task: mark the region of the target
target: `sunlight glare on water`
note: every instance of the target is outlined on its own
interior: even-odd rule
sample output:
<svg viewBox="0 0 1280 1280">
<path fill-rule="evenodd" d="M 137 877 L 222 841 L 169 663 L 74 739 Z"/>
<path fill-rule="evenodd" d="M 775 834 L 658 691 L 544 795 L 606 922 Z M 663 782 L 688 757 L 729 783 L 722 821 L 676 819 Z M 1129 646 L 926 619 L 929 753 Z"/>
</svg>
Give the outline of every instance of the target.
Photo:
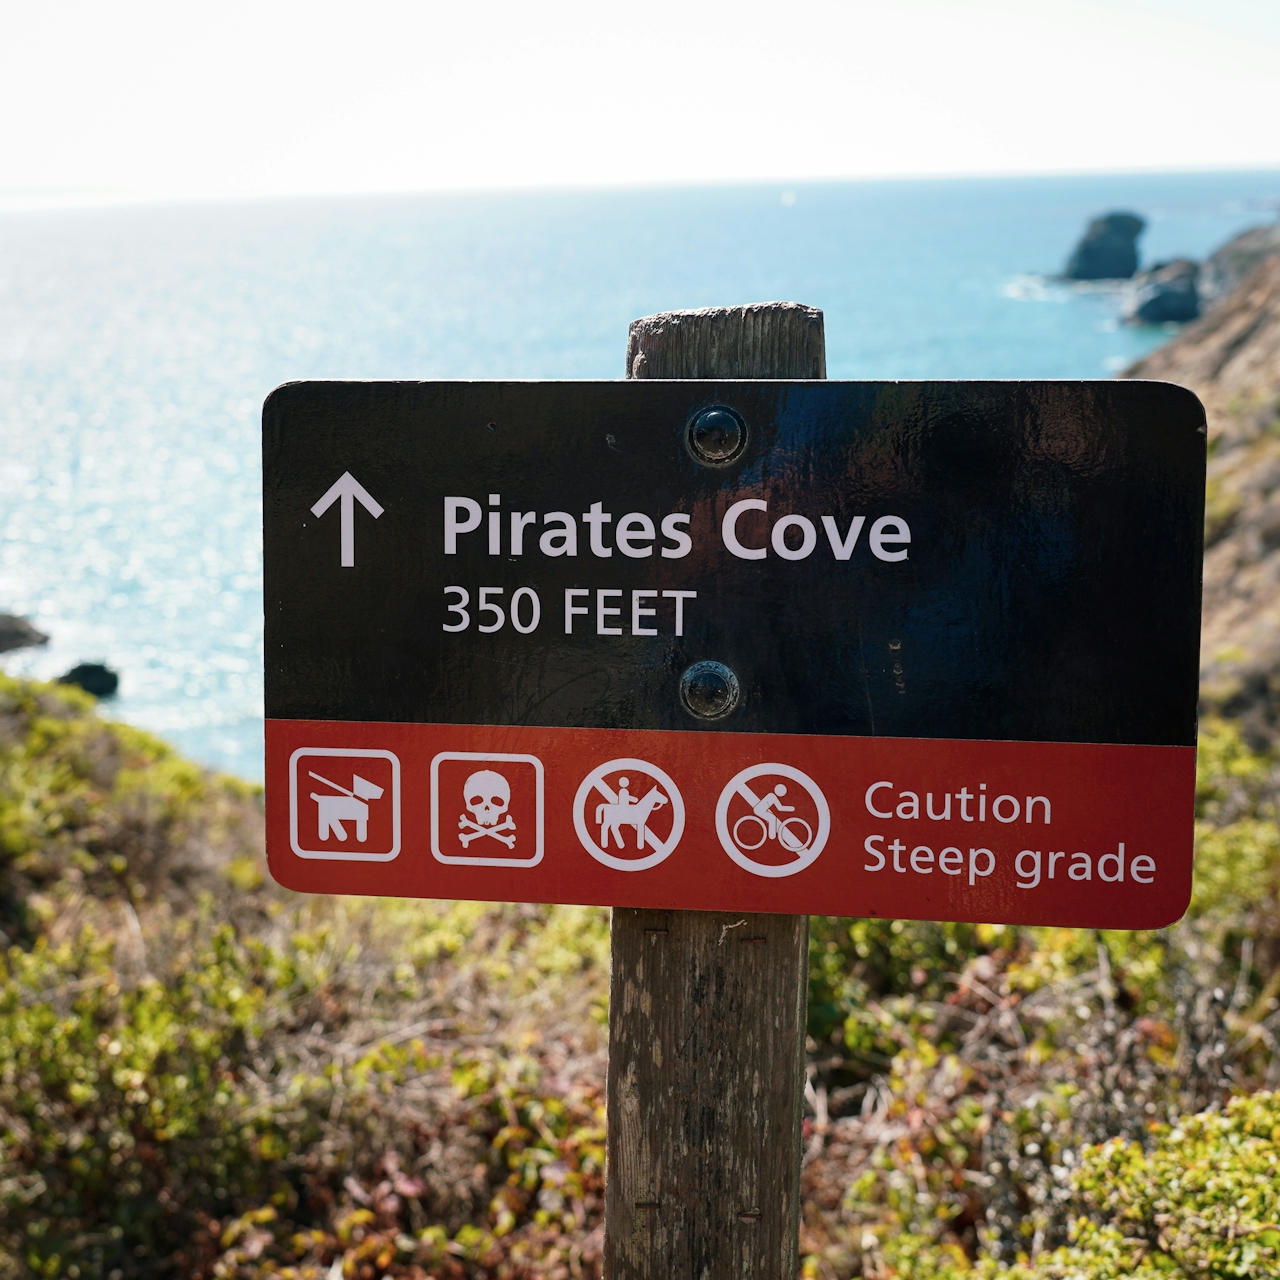
<svg viewBox="0 0 1280 1280">
<path fill-rule="evenodd" d="M 48 648 L 5 655 L 6 671 L 52 678 L 81 661 L 105 661 L 122 674 L 121 693 L 103 711 L 163 734 L 199 761 L 262 778 L 260 406 L 273 385 L 297 378 L 618 378 L 629 319 L 658 310 L 782 298 L 824 308 L 831 378 L 1102 377 L 1121 369 L 1165 336 L 1121 326 L 1115 289 L 1068 289 L 1051 281 L 1089 215 L 1130 207 L 1150 218 L 1143 259 L 1205 254 L 1232 233 L 1274 216 L 1280 174 L 1199 175 L 858 183 L 602 192 L 382 197 L 0 213 L 0 610 L 25 614 L 53 638 Z"/>
</svg>

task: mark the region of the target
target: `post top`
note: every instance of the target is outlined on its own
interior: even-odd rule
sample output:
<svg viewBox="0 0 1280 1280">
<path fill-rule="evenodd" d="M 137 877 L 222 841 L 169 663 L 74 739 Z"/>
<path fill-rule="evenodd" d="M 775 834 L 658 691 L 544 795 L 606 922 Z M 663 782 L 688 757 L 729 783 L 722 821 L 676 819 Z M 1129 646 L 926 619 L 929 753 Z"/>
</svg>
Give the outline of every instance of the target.
<svg viewBox="0 0 1280 1280">
<path fill-rule="evenodd" d="M 824 321 L 821 309 L 794 302 L 775 301 L 728 307 L 715 307 L 659 313 L 634 320 L 629 327 L 626 367 L 627 378 L 660 379 L 741 378 L 826 379 Z"/>
</svg>

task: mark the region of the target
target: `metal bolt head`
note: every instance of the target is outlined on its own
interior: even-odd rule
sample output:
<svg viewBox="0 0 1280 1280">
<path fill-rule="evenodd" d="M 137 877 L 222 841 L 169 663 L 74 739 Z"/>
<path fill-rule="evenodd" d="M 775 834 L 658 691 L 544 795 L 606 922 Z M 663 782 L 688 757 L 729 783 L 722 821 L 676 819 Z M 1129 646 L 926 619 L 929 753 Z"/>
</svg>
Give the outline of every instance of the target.
<svg viewBox="0 0 1280 1280">
<path fill-rule="evenodd" d="M 707 466 L 721 467 L 730 465 L 740 457 L 746 449 L 748 433 L 745 421 L 737 411 L 722 405 L 711 405 L 698 410 L 690 419 L 686 429 L 686 447 L 695 460 Z"/>
<path fill-rule="evenodd" d="M 722 663 L 714 661 L 701 661 L 690 666 L 681 676 L 679 692 L 682 705 L 695 718 L 711 721 L 724 718 L 736 708 L 740 700 L 740 685 L 734 672 Z"/>
</svg>

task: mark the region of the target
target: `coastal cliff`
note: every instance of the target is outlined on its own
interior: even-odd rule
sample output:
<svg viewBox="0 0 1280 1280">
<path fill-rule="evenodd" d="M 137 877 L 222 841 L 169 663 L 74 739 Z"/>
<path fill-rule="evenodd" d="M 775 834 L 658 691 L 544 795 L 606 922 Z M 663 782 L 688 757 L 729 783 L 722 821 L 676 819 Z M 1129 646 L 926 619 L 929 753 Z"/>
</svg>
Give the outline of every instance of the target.
<svg viewBox="0 0 1280 1280">
<path fill-rule="evenodd" d="M 1280 251 L 1259 261 L 1207 314 L 1129 370 L 1123 376 L 1173 381 L 1193 389 L 1206 405 L 1210 430 L 1202 646 L 1202 708 L 1238 719 L 1249 735 L 1259 742 L 1272 740 L 1280 729 Z"/>
</svg>

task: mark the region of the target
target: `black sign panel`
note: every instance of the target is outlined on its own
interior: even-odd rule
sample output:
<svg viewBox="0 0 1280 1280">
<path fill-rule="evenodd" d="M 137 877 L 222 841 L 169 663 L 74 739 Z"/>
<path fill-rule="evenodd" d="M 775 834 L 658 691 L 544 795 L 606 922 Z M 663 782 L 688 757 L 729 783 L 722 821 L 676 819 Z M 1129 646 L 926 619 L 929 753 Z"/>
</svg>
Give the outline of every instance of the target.
<svg viewBox="0 0 1280 1280">
<path fill-rule="evenodd" d="M 267 718 L 1175 745 L 1195 743 L 1205 451 L 1204 411 L 1192 394 L 1168 384 L 1120 381 L 1019 383 L 643 382 L 580 383 L 293 383 L 275 391 L 263 411 Z M 726 664 L 740 682 L 740 706 L 720 721 L 695 719 L 679 698 L 680 674 L 700 659 Z M 721 466 L 699 461 L 689 443 L 689 422 L 713 405 L 732 410 L 743 428 Z"/>
</svg>

